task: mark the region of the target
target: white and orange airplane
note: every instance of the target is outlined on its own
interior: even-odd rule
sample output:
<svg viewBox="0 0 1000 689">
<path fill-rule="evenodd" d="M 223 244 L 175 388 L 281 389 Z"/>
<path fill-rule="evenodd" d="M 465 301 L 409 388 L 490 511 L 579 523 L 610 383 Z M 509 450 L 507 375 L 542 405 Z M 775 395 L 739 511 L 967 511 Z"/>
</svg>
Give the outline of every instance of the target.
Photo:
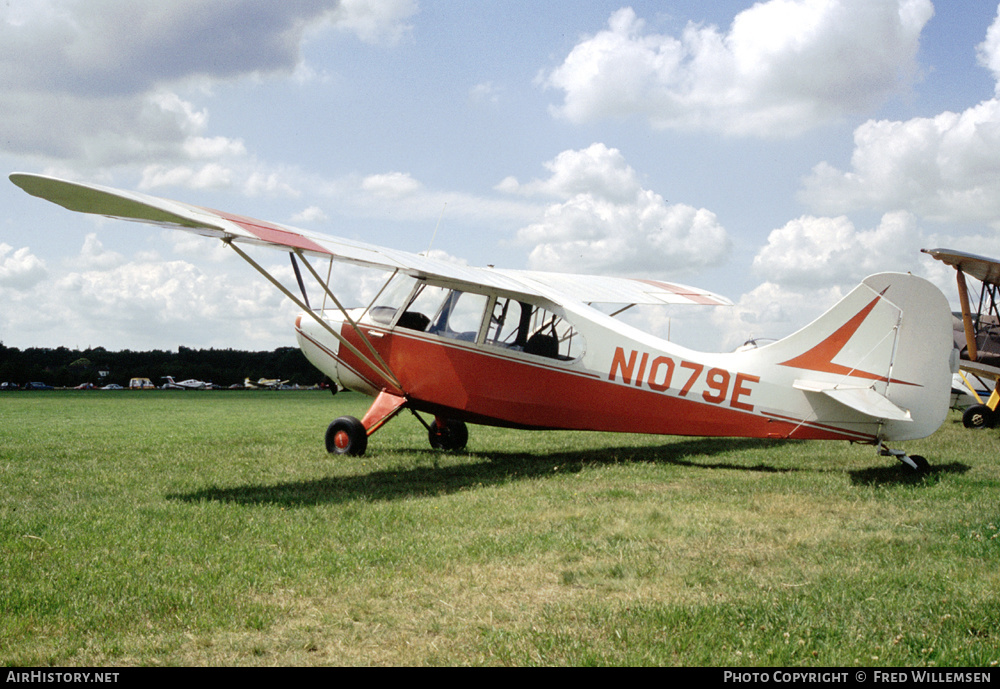
<svg viewBox="0 0 1000 689">
<path fill-rule="evenodd" d="M 420 255 L 327 236 L 142 194 L 17 172 L 9 178 L 28 193 L 77 211 L 177 228 L 222 240 L 302 309 L 294 325 L 300 348 L 315 366 L 341 386 L 376 398 L 364 418 L 338 417 L 326 430 L 326 448 L 332 453 L 359 455 L 366 451 L 369 436 L 404 408 L 412 411 L 427 427 L 431 445 L 444 449 L 463 449 L 469 436 L 465 422 L 515 428 L 788 439 L 837 439 L 876 445 L 881 455 L 894 456 L 918 472 L 929 468 L 925 458 L 890 449 L 884 443 L 925 437 L 937 430 L 948 412 L 953 371 L 957 370 L 948 303 L 938 288 L 910 274 L 872 274 L 818 320 L 781 341 L 734 353 L 705 353 L 684 348 L 615 319 L 592 304 L 730 304 L 726 299 L 706 291 L 661 281 L 466 267 Z M 331 270 L 339 261 L 387 271 L 384 285 L 369 305 L 346 308 L 329 287 Z M 251 244 L 274 247 L 290 253 L 301 297 L 261 267 L 241 248 Z M 310 306 L 299 263 L 322 291 L 322 303 Z M 429 424 L 418 413 L 434 416 Z"/>
</svg>

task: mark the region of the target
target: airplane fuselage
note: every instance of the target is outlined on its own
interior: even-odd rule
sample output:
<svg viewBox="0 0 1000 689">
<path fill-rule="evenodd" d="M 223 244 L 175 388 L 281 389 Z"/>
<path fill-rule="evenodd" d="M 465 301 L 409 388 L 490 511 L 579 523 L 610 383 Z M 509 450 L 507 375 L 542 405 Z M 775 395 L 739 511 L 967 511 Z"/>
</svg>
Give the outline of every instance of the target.
<svg viewBox="0 0 1000 689">
<path fill-rule="evenodd" d="M 405 398 L 411 408 L 474 423 L 534 429 L 572 429 L 681 435 L 813 439 L 840 439 L 874 443 L 881 437 L 905 438 L 920 433 L 923 425 L 910 419 L 877 418 L 821 393 L 824 389 L 853 382 L 887 395 L 910 393 L 911 383 L 891 376 L 894 339 L 881 335 L 884 320 L 891 335 L 899 310 L 869 290 L 845 301 L 836 315 L 821 320 L 790 339 L 747 352 L 702 354 L 632 328 L 588 307 L 560 310 L 560 316 L 572 321 L 572 336 L 581 340 L 572 356 L 538 355 L 519 348 L 489 344 L 487 322 L 460 337 L 399 326 L 400 321 L 382 324 L 357 310 L 358 328 L 329 313 L 327 317 L 343 338 L 359 351 L 366 351 L 365 336 L 394 375 L 392 381 L 309 318 L 301 315 L 296 326 L 300 346 L 310 361 L 343 387 L 375 396 L 384 390 Z M 860 366 L 850 367 L 837 362 L 850 355 L 850 342 L 856 337 L 877 343 Z M 951 388 L 919 391 L 946 399 Z M 947 369 L 947 353 L 936 365 Z"/>
</svg>

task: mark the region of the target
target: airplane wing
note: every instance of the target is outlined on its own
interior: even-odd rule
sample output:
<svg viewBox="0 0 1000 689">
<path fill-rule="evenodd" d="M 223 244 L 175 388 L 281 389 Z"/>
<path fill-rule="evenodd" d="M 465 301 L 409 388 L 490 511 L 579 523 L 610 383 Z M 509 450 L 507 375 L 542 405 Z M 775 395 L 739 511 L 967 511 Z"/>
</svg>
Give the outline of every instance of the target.
<svg viewBox="0 0 1000 689">
<path fill-rule="evenodd" d="M 404 273 L 417 277 L 431 277 L 448 282 L 459 288 L 463 285 L 483 286 L 517 294 L 576 300 L 585 303 L 638 304 L 643 305 L 682 304 L 732 305 L 728 299 L 707 291 L 668 282 L 625 278 L 585 276 L 464 266 L 422 255 L 378 246 L 364 242 L 330 236 L 144 194 L 27 173 L 12 173 L 10 180 L 28 193 L 75 211 L 169 227 L 220 239 L 227 242 L 263 245 L 285 251 Z"/>
<path fill-rule="evenodd" d="M 972 254 L 951 250 L 938 248 L 929 250 L 925 249 L 921 251 L 981 281 L 995 285 L 1000 285 L 1000 261 Z"/>
</svg>

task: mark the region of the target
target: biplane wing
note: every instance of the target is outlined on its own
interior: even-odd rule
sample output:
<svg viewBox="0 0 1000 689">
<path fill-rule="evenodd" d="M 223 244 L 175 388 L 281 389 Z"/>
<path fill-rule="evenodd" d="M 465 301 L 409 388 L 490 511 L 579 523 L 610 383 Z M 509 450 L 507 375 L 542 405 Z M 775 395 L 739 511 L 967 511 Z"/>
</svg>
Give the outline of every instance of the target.
<svg viewBox="0 0 1000 689">
<path fill-rule="evenodd" d="M 1000 261 L 972 254 L 951 250 L 938 248 L 929 250 L 925 249 L 922 252 L 975 278 L 980 281 L 1000 286 Z"/>
<path fill-rule="evenodd" d="M 1000 419 L 997 408 L 1000 403 L 1000 311 L 998 307 L 1000 284 L 1000 260 L 948 249 L 923 249 L 922 252 L 955 268 L 961 312 L 961 328 L 956 327 L 955 345 L 960 351 L 960 369 L 978 377 L 995 380 L 995 388 L 987 401 L 983 404 L 970 384 L 970 390 L 980 403 L 969 407 L 962 416 L 965 426 L 972 428 L 993 427 Z M 966 276 L 970 276 L 981 283 L 980 295 L 974 308 Z"/>
<path fill-rule="evenodd" d="M 399 272 L 416 277 L 434 277 L 456 285 L 477 285 L 511 293 L 591 303 L 650 305 L 679 304 L 708 305 L 731 305 L 730 300 L 711 292 L 671 282 L 625 278 L 560 274 L 532 271 L 504 270 L 465 266 L 423 255 L 308 231 L 134 192 L 68 181 L 36 174 L 12 173 L 10 180 L 29 194 L 50 201 L 73 211 L 170 227 L 220 239 L 227 242 L 262 245 L 299 254 Z"/>
</svg>

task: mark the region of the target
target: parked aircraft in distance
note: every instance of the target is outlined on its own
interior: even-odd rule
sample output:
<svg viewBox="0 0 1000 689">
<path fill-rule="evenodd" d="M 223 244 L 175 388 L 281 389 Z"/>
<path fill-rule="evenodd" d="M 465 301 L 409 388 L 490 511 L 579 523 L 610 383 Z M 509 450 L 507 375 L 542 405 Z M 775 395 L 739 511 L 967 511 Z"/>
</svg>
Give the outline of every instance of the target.
<svg viewBox="0 0 1000 689">
<path fill-rule="evenodd" d="M 727 300 L 708 291 L 664 281 L 469 267 L 357 241 L 333 237 L 142 194 L 17 172 L 10 179 L 27 192 L 72 210 L 167 226 L 222 240 L 302 309 L 294 325 L 300 347 L 311 362 L 341 386 L 376 398 L 363 418 L 339 417 L 326 430 L 326 448 L 333 453 L 357 455 L 366 452 L 369 437 L 404 408 L 425 424 L 432 447 L 457 450 L 467 445 L 467 422 L 515 428 L 788 439 L 837 439 L 870 444 L 919 471 L 928 468 L 926 459 L 888 448 L 885 443 L 925 437 L 938 429 L 948 412 L 954 364 L 950 313 L 946 299 L 931 283 L 910 274 L 886 273 L 871 275 L 821 317 L 783 340 L 737 353 L 704 353 L 681 347 L 615 319 L 622 309 L 639 304 L 730 304 Z M 340 262 L 381 269 L 385 282 L 370 304 L 348 309 L 332 290 L 331 271 Z M 268 246 L 289 252 L 300 294 L 282 283 L 240 248 L 249 244 Z M 310 301 L 300 266 L 310 275 L 320 293 Z M 623 305 L 613 316 L 592 306 L 597 303 Z"/>
<path fill-rule="evenodd" d="M 163 378 L 166 382 L 162 385 L 162 389 L 198 390 L 209 388 L 210 384 L 200 380 L 190 379 L 179 382 L 174 381 L 173 377 L 169 376 Z"/>
<path fill-rule="evenodd" d="M 277 389 L 289 382 L 288 380 L 273 379 L 259 378 L 257 382 L 255 383 L 245 376 L 244 387 L 248 389 L 258 389 L 262 388 L 267 389 Z"/>
</svg>

